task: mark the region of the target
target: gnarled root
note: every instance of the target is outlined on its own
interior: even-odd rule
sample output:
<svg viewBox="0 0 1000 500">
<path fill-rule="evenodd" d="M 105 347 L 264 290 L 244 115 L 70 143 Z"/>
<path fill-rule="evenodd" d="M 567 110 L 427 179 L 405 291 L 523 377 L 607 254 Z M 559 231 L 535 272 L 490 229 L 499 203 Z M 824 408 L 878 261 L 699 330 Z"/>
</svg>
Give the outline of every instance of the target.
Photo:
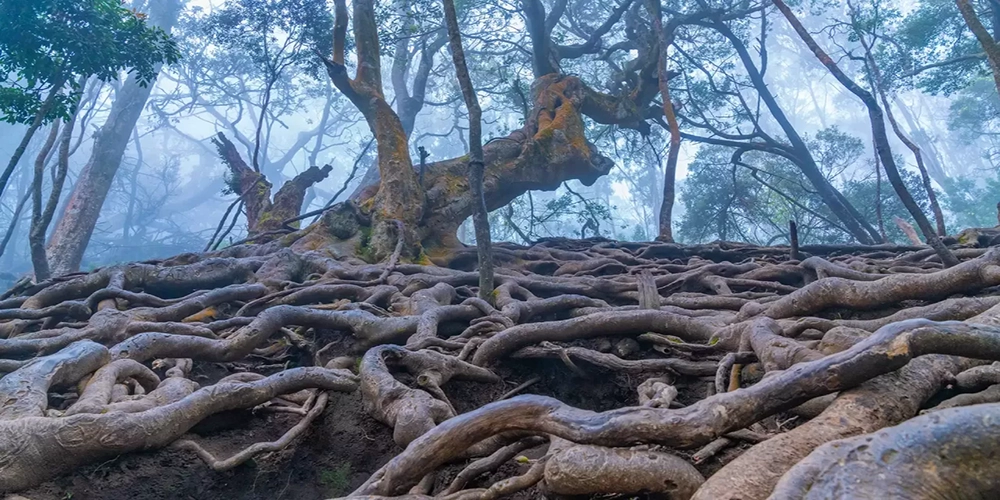
<svg viewBox="0 0 1000 500">
<path fill-rule="evenodd" d="M 1000 405 L 988 404 L 962 408 L 949 409 L 918 417 L 874 433 L 831 442 L 819 447 L 785 474 L 770 497 L 774 500 L 884 498 L 930 499 L 945 498 L 989 498 L 1000 489 L 1000 463 L 996 459 L 1000 442 Z"/>
<path fill-rule="evenodd" d="M 59 418 L 32 416 L 0 421 L 0 491 L 15 491 L 38 484 L 54 476 L 86 464 L 136 450 L 160 448 L 169 444 L 207 416 L 223 411 L 256 406 L 276 396 L 310 388 L 350 392 L 356 388 L 356 378 L 348 373 L 312 367 L 287 370 L 255 382 L 226 382 L 200 389 L 176 402 L 135 413 L 112 412 L 100 414 L 80 414 Z"/>
<path fill-rule="evenodd" d="M 314 401 L 309 402 L 310 406 L 302 419 L 276 441 L 263 443 L 256 443 L 226 459 L 220 460 L 192 440 L 178 440 L 170 446 L 175 448 L 193 451 L 215 471 L 223 471 L 230 470 L 244 463 L 259 454 L 269 452 L 280 451 L 288 446 L 308 429 L 310 424 L 321 414 L 326 407 L 329 395 L 324 393 L 316 397 Z"/>
<path fill-rule="evenodd" d="M 551 493 L 567 495 L 630 494 L 645 492 L 667 494 L 671 500 L 688 499 L 704 481 L 702 475 L 690 464 L 677 456 L 660 451 L 633 449 L 611 448 L 587 445 L 575 445 L 559 451 L 549 458 L 545 467 L 544 488 Z"/>
<path fill-rule="evenodd" d="M 142 388 L 149 392 L 155 391 L 161 382 L 157 375 L 140 363 L 126 359 L 120 359 L 102 367 L 90 378 L 77 402 L 67 409 L 64 416 L 69 416 L 81 413 L 100 413 L 105 410 L 108 404 L 112 403 L 112 392 L 115 385 L 128 378 L 136 380 Z"/>
<path fill-rule="evenodd" d="M 412 351 L 399 346 L 385 345 L 369 349 L 360 364 L 361 388 L 366 411 L 379 421 L 393 428 L 394 442 L 404 447 L 439 423 L 456 415 L 454 408 L 444 395 L 441 386 L 454 377 L 483 382 L 498 382 L 499 378 L 486 369 L 468 364 L 454 357 L 428 350 Z M 389 363 L 403 368 L 417 379 L 417 383 L 425 390 L 411 389 L 394 378 L 389 369 Z"/>
<path fill-rule="evenodd" d="M 804 363 L 769 377 L 746 389 L 716 395 L 682 409 L 626 408 L 598 414 L 570 407 L 550 398 L 535 396 L 522 396 L 492 404 L 445 421 L 422 436 L 386 465 L 384 477 L 359 493 L 397 493 L 410 487 L 436 467 L 448 461 L 476 443 L 502 432 L 516 430 L 551 434 L 577 443 L 616 446 L 622 443 L 645 442 L 681 447 L 691 447 L 704 444 L 729 431 L 743 428 L 766 416 L 794 407 L 815 397 L 854 387 L 872 378 L 905 366 L 913 357 L 938 352 L 955 355 L 1000 358 L 1000 327 L 949 322 L 937 323 L 924 320 L 912 320 L 887 326 L 847 351 Z M 941 374 L 933 388 L 940 387 Z M 772 438 L 763 444 L 777 442 Z"/>
<path fill-rule="evenodd" d="M 1000 296 L 987 296 L 1000 281 L 1000 249 L 965 248 L 954 253 L 966 262 L 943 271 L 932 250 L 891 246 L 806 245 L 798 248 L 806 260 L 788 260 L 788 250 L 722 242 L 699 246 L 549 238 L 531 246 L 497 243 L 496 293 L 492 304 L 477 298 L 474 251 L 426 248 L 437 267 L 392 258 L 388 264 L 368 264 L 348 254 L 358 241 L 331 242 L 341 229 L 325 222 L 263 245 L 237 245 L 209 254 L 188 254 L 160 262 L 124 265 L 20 286 L 0 299 L 0 388 L 0 490 L 22 488 L 82 464 L 129 451 L 167 446 L 211 412 L 250 407 L 297 414 L 303 419 L 276 442 L 256 444 L 223 461 L 191 441 L 175 445 L 196 452 L 216 470 L 229 469 L 257 454 L 287 447 L 321 413 L 326 389 L 346 390 L 360 382 L 365 410 L 392 429 L 395 442 L 407 448 L 356 489 L 357 498 L 492 499 L 534 487 L 525 494 L 654 494 L 712 499 L 768 497 L 784 473 L 824 444 L 906 422 L 930 401 L 965 392 L 934 409 L 997 398 L 1000 370 L 967 358 L 1000 360 Z M 692 459 L 702 460 L 738 439 L 759 444 L 725 452 L 726 465 L 705 482 L 671 450 L 701 449 Z M 562 394 L 595 413 L 548 397 L 527 395 L 504 400 L 532 384 L 542 394 Z M 524 383 L 491 404 L 503 390 L 491 369 Z M 445 488 L 449 463 L 478 456 Z M 562 365 L 590 381 L 567 392 Z M 495 384 L 482 391 L 447 383 L 455 378 Z M 819 415 L 787 431 L 786 413 Z M 552 443 L 540 458 L 510 462 L 521 451 L 536 458 L 545 441 Z M 310 360 L 327 368 L 287 368 Z M 216 384 L 202 389 L 195 381 L 220 377 Z M 452 179 L 440 176 L 430 183 L 442 189 Z M 335 369 L 358 367 L 359 377 Z M 674 491 L 666 491 L 665 479 L 678 482 Z"/>
<path fill-rule="evenodd" d="M 97 369 L 107 362 L 109 357 L 107 349 L 99 344 L 88 341 L 81 341 L 71 345 L 55 354 L 36 359 L 0 379 L 0 422 L 30 417 L 42 417 L 48 405 L 48 392 L 53 386 L 71 384 Z"/>
<path fill-rule="evenodd" d="M 694 497 L 698 500 L 749 500 L 766 498 L 784 473 L 818 446 L 833 440 L 875 431 L 883 427 L 898 423 L 917 414 L 920 405 L 934 394 L 951 374 L 958 371 L 963 365 L 954 358 L 939 356 L 929 356 L 915 360 L 901 370 L 878 377 L 852 390 L 843 392 L 832 404 L 817 417 L 795 428 L 756 445 L 712 475 Z"/>
<path fill-rule="evenodd" d="M 761 314 L 776 319 L 807 315 L 833 307 L 848 307 L 858 309 L 869 309 L 910 299 L 930 299 L 944 297 L 959 292 L 976 290 L 1000 284 L 1000 249 L 994 248 L 981 257 L 935 273 L 906 275 L 891 275 L 877 281 L 854 281 L 843 278 L 826 278 L 812 283 L 767 305 L 756 303 L 747 304 L 740 312 L 741 319 Z"/>
</svg>

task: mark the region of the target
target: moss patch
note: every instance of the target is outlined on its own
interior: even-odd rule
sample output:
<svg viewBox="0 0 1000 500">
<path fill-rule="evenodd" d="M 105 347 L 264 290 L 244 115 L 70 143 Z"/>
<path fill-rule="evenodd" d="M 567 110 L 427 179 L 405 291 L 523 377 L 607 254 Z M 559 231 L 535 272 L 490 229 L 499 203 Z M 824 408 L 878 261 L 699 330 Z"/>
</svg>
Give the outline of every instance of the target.
<svg viewBox="0 0 1000 500">
<path fill-rule="evenodd" d="M 333 495 L 339 495 L 345 493 L 349 484 L 349 480 L 351 472 L 351 464 L 346 462 L 340 464 L 333 468 L 324 470 L 320 472 L 320 481 L 327 490 L 328 494 Z"/>
</svg>

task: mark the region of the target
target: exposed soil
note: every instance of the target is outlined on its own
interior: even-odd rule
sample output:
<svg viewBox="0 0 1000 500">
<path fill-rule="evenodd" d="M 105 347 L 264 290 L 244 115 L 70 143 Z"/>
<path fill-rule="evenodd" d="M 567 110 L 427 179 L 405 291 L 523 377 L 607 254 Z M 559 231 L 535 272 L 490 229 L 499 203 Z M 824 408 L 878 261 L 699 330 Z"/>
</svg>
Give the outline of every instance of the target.
<svg viewBox="0 0 1000 500">
<path fill-rule="evenodd" d="M 243 500 L 280 499 L 313 500 L 332 498 L 348 494 L 401 450 L 392 440 L 392 430 L 370 418 L 362 409 L 361 393 L 332 393 L 327 409 L 297 444 L 281 452 L 263 455 L 228 472 L 214 472 L 190 452 L 168 449 L 129 454 L 54 480 L 19 494 L 31 500 L 153 500 L 168 499 L 201 500 L 224 499 Z M 523 382 L 536 377 L 541 379 L 520 393 L 554 397 L 580 408 L 601 411 L 637 404 L 636 387 L 644 378 L 593 368 L 591 379 L 583 379 L 567 371 L 560 362 L 547 359 L 506 363 L 501 372 L 503 384 L 486 385 L 474 382 L 456 381 L 445 387 L 458 412 L 464 413 L 495 400 Z M 234 411 L 215 415 L 199 424 L 192 432 L 200 444 L 219 457 L 226 457 L 256 442 L 275 440 L 298 420 L 298 416 L 281 413 Z M 703 398 L 710 381 L 683 377 L 678 382 L 680 403 L 693 402 Z M 742 444 L 727 449 L 697 467 L 706 477 L 750 446 Z M 469 486 L 487 485 L 505 477 L 524 473 L 528 466 L 511 463 L 481 477 Z M 447 485 L 463 466 L 457 463 L 441 472 L 437 481 L 439 485 Z M 214 373 L 200 373 L 206 385 L 227 373 L 223 367 L 216 365 Z M 533 488 L 508 498 L 525 499 L 539 498 L 540 492 Z M 528 458 L 536 458 L 545 452 L 543 446 L 524 452 Z"/>
</svg>

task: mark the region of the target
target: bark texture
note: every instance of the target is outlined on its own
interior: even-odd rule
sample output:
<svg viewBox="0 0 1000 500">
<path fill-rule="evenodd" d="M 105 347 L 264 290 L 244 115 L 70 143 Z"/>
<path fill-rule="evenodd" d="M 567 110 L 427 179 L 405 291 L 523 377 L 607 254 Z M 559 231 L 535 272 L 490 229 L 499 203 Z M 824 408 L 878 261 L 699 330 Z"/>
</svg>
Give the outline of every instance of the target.
<svg viewBox="0 0 1000 500">
<path fill-rule="evenodd" d="M 284 183 L 272 199 L 272 185 L 263 174 L 250 168 L 243 159 L 235 146 L 223 133 L 219 132 L 213 140 L 223 161 L 229 169 L 231 177 L 230 189 L 237 194 L 246 208 L 248 232 L 251 238 L 280 229 L 290 220 L 296 218 L 300 213 L 307 190 L 315 184 L 325 179 L 333 168 L 329 165 L 321 167 L 312 166 Z M 299 225 L 294 221 L 295 229 Z"/>
<path fill-rule="evenodd" d="M 459 27 L 456 9 L 453 0 L 443 0 L 450 47 L 459 83 L 469 114 L 469 182 L 474 209 L 473 219 L 477 246 L 480 277 L 479 288 L 479 298 L 486 300 L 491 299 L 494 287 L 494 268 L 488 212 L 483 194 L 484 158 L 482 143 L 482 113 L 466 62 Z"/>
<path fill-rule="evenodd" d="M 801 260 L 790 260 L 789 249 L 726 244 L 686 247 L 666 243 L 548 240 L 529 247 L 501 243 L 494 248 L 501 261 L 493 303 L 480 299 L 474 253 L 460 248 L 438 257 L 441 267 L 398 259 L 371 265 L 311 237 L 346 213 L 333 211 L 321 223 L 265 244 L 236 245 L 214 253 L 181 255 L 158 263 L 128 264 L 18 287 L 0 303 L 0 479 L 0 491 L 17 491 L 122 454 L 168 447 L 195 454 L 215 471 L 236 470 L 255 456 L 292 447 L 320 417 L 331 397 L 321 391 L 360 391 L 360 408 L 379 425 L 364 427 L 406 448 L 352 487 L 356 498 L 500 498 L 516 494 L 609 495 L 661 494 L 670 498 L 764 498 L 790 485 L 809 481 L 828 489 L 865 487 L 838 453 L 823 444 L 876 431 L 911 420 L 950 383 L 981 401 L 993 399 L 1000 372 L 975 360 L 1000 360 L 1000 308 L 997 297 L 979 296 L 1000 284 L 1000 250 L 968 247 L 954 253 L 964 261 L 947 269 L 931 249 L 800 245 Z M 251 408 L 302 416 L 280 438 L 258 441 L 224 458 L 183 433 L 214 413 Z M 953 420 L 918 449 L 942 443 L 964 458 L 991 454 L 993 441 L 962 439 L 963 420 Z M 586 403 L 595 387 L 616 395 L 602 411 L 580 408 L 550 396 L 561 377 Z M 853 455 L 863 467 L 889 467 L 941 486 L 919 468 L 869 463 Z M 949 419 L 967 409 L 954 397 L 931 413 Z M 221 365 L 240 369 L 202 387 L 203 377 Z M 451 482 L 424 480 L 452 467 L 462 468 Z M 797 415 L 818 415 L 789 431 L 781 423 Z M 726 449 L 742 441 L 757 443 L 746 451 Z M 905 460 L 925 465 L 914 450 Z M 946 459 L 939 467 L 959 467 Z"/>
<path fill-rule="evenodd" d="M 144 88 L 133 75 L 126 80 L 117 94 L 105 123 L 96 134 L 91 156 L 81 172 L 54 229 L 47 246 L 52 274 L 59 276 L 79 270 L 84 254 L 97 223 L 103 206 L 119 168 L 136 122 L 140 116 L 153 87 L 152 82 Z M 154 3 L 149 13 L 149 23 L 169 33 L 179 17 L 181 6 L 177 0 L 166 0 Z"/>
</svg>

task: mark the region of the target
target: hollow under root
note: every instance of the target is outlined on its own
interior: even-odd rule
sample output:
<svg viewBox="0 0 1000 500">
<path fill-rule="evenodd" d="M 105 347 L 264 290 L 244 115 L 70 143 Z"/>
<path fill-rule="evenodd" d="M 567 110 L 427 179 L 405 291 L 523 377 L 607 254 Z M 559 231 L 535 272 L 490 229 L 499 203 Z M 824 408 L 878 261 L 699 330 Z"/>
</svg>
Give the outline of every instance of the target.
<svg viewBox="0 0 1000 500">
<path fill-rule="evenodd" d="M 1000 402 L 1000 384 L 990 386 L 985 390 L 978 392 L 958 395 L 943 401 L 929 411 L 937 411 L 945 409 L 990 403 L 995 403 Z"/>
<path fill-rule="evenodd" d="M 278 440 L 271 442 L 255 443 L 236 454 L 221 461 L 194 441 L 190 440 L 178 440 L 170 446 L 175 448 L 193 451 L 215 471 L 225 471 L 230 470 L 246 462 L 258 454 L 283 450 L 288 446 L 308 429 L 310 424 L 321 414 L 326 407 L 329 395 L 325 393 L 318 396 L 306 413 L 303 419 L 289 430 Z"/>
</svg>

